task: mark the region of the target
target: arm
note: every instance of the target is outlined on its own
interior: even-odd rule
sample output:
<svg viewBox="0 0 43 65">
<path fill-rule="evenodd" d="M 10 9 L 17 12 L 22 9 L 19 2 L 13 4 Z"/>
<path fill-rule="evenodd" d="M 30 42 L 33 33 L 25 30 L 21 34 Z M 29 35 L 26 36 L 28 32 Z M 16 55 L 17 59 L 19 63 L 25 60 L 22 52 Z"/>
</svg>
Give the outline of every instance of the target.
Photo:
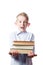
<svg viewBox="0 0 43 65">
<path fill-rule="evenodd" d="M 18 52 L 16 50 L 12 49 L 11 49 L 13 46 L 13 41 L 16 40 L 16 34 L 14 33 L 10 35 L 10 43 L 9 41 L 10 44 L 10 49 L 9 54 L 12 56 L 17 56 L 18 54 Z"/>
<path fill-rule="evenodd" d="M 36 54 L 35 53 L 35 44 L 33 47 L 33 50 L 29 53 L 28 54 L 29 57 L 33 57 L 38 55 Z M 30 41 L 34 41 L 34 35 L 32 34 Z"/>
</svg>

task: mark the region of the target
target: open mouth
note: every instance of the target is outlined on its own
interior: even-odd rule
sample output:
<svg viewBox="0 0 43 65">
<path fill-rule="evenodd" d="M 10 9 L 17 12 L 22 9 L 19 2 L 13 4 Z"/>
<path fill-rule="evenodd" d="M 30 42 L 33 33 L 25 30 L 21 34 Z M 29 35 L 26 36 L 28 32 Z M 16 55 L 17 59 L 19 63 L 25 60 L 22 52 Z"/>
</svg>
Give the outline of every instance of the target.
<svg viewBox="0 0 43 65">
<path fill-rule="evenodd" d="M 24 29 L 24 27 L 19 27 L 22 29 Z"/>
</svg>

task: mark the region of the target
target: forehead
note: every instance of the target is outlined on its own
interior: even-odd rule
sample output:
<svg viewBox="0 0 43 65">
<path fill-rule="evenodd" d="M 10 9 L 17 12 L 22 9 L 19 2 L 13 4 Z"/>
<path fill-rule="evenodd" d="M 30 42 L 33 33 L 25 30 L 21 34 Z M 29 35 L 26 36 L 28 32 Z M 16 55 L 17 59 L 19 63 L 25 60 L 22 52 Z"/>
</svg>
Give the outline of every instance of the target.
<svg viewBox="0 0 43 65">
<path fill-rule="evenodd" d="M 21 15 L 20 14 L 17 18 L 17 20 L 23 21 L 27 21 L 26 17 Z"/>
</svg>

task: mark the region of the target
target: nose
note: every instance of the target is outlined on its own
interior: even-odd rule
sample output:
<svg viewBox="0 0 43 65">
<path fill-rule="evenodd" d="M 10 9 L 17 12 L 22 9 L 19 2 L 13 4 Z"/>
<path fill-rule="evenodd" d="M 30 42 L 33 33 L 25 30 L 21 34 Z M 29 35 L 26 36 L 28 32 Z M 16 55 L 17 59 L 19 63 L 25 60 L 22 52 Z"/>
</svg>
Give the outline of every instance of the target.
<svg viewBox="0 0 43 65">
<path fill-rule="evenodd" d="M 23 20 L 21 24 L 24 25 L 24 24 Z"/>
<path fill-rule="evenodd" d="M 21 26 L 24 26 L 24 22 L 20 23 L 23 25 Z"/>
</svg>

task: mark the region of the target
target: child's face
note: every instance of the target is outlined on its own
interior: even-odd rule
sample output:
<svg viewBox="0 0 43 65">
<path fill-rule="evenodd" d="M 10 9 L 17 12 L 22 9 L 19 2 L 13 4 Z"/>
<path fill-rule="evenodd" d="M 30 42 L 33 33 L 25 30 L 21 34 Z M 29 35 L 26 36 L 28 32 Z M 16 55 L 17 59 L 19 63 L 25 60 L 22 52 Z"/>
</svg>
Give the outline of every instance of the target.
<svg viewBox="0 0 43 65">
<path fill-rule="evenodd" d="M 20 31 L 26 31 L 26 28 L 28 24 L 28 22 L 25 16 L 19 15 L 17 18 L 17 19 L 16 23 Z"/>
</svg>

